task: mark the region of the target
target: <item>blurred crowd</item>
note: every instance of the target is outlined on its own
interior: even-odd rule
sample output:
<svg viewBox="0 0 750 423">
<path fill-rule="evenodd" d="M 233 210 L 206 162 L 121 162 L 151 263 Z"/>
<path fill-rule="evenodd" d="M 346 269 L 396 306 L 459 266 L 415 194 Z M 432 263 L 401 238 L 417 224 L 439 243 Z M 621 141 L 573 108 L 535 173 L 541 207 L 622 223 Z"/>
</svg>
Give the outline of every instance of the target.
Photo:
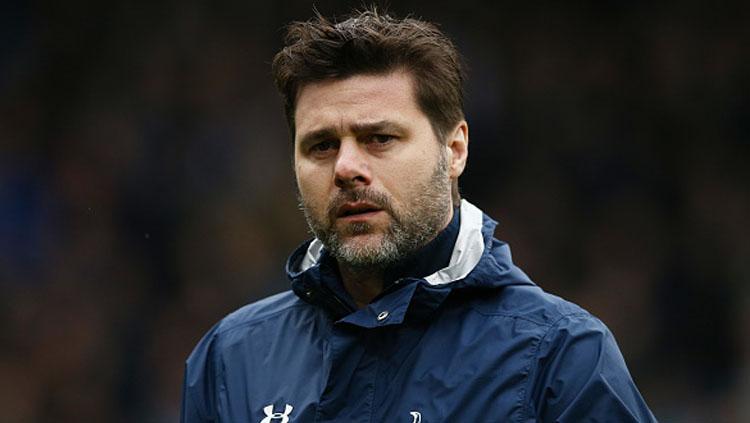
<svg viewBox="0 0 750 423">
<path fill-rule="evenodd" d="M 312 16 L 312 3 L 299 1 L 215 2 L 165 0 L 137 6 L 128 2 L 4 2 L 0 14 L 0 380 L 0 408 L 3 422 L 172 422 L 178 418 L 184 360 L 203 333 L 229 310 L 288 287 L 282 267 L 288 253 L 309 235 L 296 203 L 289 136 L 270 74 L 270 61 L 280 46 L 284 23 Z M 613 330 L 638 385 L 657 417 L 663 422 L 750 421 L 750 229 L 750 38 L 747 30 L 748 8 L 742 4 L 704 7 L 697 2 L 671 7 L 645 3 L 547 2 L 530 6 L 501 2 L 413 2 L 394 3 L 389 10 L 440 22 L 462 51 L 469 68 L 466 103 L 471 139 L 468 170 L 461 179 L 462 194 L 501 222 L 496 236 L 511 243 L 515 260 L 542 288 L 577 302 L 601 318 Z M 325 15 L 345 13 L 361 2 L 319 1 L 316 7 Z"/>
</svg>

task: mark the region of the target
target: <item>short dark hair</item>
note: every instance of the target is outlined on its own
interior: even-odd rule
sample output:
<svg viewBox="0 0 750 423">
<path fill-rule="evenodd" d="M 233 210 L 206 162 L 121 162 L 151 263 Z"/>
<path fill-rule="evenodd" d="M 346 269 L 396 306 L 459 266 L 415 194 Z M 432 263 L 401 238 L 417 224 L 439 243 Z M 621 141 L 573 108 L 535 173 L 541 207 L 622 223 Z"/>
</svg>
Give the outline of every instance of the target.
<svg viewBox="0 0 750 423">
<path fill-rule="evenodd" d="M 272 68 L 275 82 L 283 98 L 287 120 L 293 137 L 295 129 L 294 115 L 299 91 L 305 84 L 332 79 L 342 79 L 359 74 L 381 74 L 400 69 L 408 71 L 414 79 L 416 100 L 421 110 L 427 116 L 438 139 L 442 141 L 456 124 L 464 118 L 463 107 L 463 88 L 464 72 L 459 53 L 451 40 L 440 31 L 435 24 L 412 18 L 398 19 L 372 8 L 362 11 L 356 11 L 345 20 L 338 23 L 327 19 L 316 12 L 316 17 L 305 22 L 293 22 L 287 28 L 284 48 L 274 57 Z"/>
</svg>

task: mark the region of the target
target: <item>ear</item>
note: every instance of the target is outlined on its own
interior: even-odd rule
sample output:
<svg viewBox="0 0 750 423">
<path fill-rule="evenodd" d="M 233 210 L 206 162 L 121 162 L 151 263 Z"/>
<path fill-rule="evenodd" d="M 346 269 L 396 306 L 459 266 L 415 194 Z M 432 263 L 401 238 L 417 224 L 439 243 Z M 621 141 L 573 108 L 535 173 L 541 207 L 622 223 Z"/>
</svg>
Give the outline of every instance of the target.
<svg viewBox="0 0 750 423">
<path fill-rule="evenodd" d="M 457 179 L 463 172 L 466 165 L 468 154 L 468 144 L 469 140 L 468 133 L 468 125 L 466 121 L 462 119 L 456 126 L 447 138 L 445 146 L 448 152 L 449 170 L 449 175 L 451 179 Z"/>
</svg>

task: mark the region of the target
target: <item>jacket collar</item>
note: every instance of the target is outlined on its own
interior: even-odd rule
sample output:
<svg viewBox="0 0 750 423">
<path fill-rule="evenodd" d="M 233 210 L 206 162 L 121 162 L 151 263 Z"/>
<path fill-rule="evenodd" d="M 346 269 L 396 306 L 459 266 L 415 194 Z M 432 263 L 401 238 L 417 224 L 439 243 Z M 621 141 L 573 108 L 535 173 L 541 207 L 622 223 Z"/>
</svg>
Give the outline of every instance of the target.
<svg viewBox="0 0 750 423">
<path fill-rule="evenodd" d="M 466 200 L 462 200 L 460 208 L 461 219 L 459 231 L 448 265 L 423 278 L 405 278 L 397 280 L 370 304 L 363 309 L 355 310 L 321 282 L 321 270 L 320 261 L 323 250 L 323 243 L 317 239 L 310 240 L 299 247 L 288 259 L 286 269 L 295 293 L 307 302 L 322 307 L 331 313 L 338 323 L 345 323 L 365 327 L 374 327 L 402 323 L 408 312 L 415 317 L 427 316 L 444 301 L 453 290 L 472 288 L 498 288 L 509 285 L 532 284 L 528 277 L 513 264 L 508 245 L 493 238 L 496 222 Z"/>
</svg>

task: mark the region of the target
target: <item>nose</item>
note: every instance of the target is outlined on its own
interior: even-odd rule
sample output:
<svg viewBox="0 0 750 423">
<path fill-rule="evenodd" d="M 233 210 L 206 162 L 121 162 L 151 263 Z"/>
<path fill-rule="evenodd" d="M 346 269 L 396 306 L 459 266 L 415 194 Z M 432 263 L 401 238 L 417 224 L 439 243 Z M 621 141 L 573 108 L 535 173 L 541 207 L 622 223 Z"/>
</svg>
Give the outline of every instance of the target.
<svg viewBox="0 0 750 423">
<path fill-rule="evenodd" d="M 361 185 L 364 186 L 371 184 L 371 173 L 368 161 L 367 162 L 366 152 L 362 151 L 361 145 L 354 140 L 342 140 L 340 144 L 334 171 L 335 185 L 342 189 L 350 189 Z"/>
</svg>

